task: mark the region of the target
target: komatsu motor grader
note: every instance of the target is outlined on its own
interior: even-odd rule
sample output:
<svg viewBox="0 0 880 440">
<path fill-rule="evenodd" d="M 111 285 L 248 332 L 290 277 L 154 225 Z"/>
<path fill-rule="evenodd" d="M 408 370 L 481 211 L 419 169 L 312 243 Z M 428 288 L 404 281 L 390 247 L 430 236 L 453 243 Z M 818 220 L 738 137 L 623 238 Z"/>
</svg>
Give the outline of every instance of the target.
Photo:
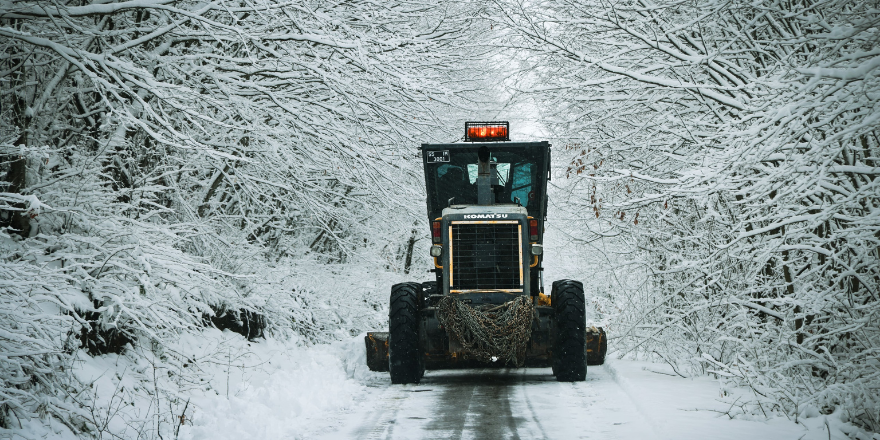
<svg viewBox="0 0 880 440">
<path fill-rule="evenodd" d="M 418 383 L 427 369 L 439 369 L 502 366 L 551 367 L 558 381 L 584 381 L 588 365 L 603 364 L 608 342 L 601 328 L 586 327 L 584 294 L 582 282 L 570 280 L 554 281 L 549 297 L 544 293 L 542 274 L 544 224 L 547 211 L 547 183 L 550 179 L 550 145 L 546 142 L 509 142 L 507 122 L 467 122 L 465 126 L 465 142 L 448 144 L 421 144 L 427 194 L 427 212 L 431 231 L 435 281 L 395 284 L 391 289 L 388 332 L 371 332 L 366 335 L 367 364 L 372 371 L 390 371 L 392 383 Z"/>
</svg>

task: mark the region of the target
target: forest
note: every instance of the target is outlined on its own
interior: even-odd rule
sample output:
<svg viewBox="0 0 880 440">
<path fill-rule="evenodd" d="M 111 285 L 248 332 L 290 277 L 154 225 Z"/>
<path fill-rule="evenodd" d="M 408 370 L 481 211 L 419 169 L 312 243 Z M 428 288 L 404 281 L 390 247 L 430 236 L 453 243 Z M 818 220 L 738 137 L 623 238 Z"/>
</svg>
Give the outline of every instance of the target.
<svg viewBox="0 0 880 440">
<path fill-rule="evenodd" d="M 317 1 L 215 0 L 3 0 L 0 11 L 0 437 L 38 432 L 36 425 L 59 426 L 83 438 L 174 438 L 188 416 L 190 392 L 200 387 L 200 368 L 233 356 L 221 348 L 197 359 L 186 342 L 218 327 L 236 332 L 257 345 L 268 339 L 298 346 L 329 344 L 387 326 L 389 285 L 428 278 L 430 238 L 419 144 L 460 141 L 466 120 L 510 120 L 514 138 L 548 140 L 554 147 L 547 248 L 557 249 L 547 275 L 581 279 L 596 317 L 610 333 L 609 354 L 667 364 L 681 377 L 709 376 L 750 391 L 731 403 L 733 416 L 833 414 L 867 432 L 880 432 L 880 2 L 849 0 L 464 0 Z M 131 386 L 106 396 L 79 374 L 94 359 L 124 359 Z M 142 402 L 125 409 L 116 397 Z"/>
</svg>

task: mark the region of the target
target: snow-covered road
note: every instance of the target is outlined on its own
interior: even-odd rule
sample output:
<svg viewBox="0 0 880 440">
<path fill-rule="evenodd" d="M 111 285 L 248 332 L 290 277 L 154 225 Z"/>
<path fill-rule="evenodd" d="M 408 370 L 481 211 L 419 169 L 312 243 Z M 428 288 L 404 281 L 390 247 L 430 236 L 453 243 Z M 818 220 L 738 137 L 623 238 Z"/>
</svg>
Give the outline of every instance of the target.
<svg viewBox="0 0 880 440">
<path fill-rule="evenodd" d="M 322 440 L 345 439 L 623 439 L 724 439 L 728 440 L 787 439 L 845 439 L 835 427 L 837 420 L 830 418 L 830 427 L 817 417 L 803 420 L 798 424 L 783 418 L 746 420 L 730 418 L 731 406 L 722 401 L 717 381 L 708 378 L 688 379 L 670 375 L 661 365 L 638 362 L 612 360 L 605 366 L 589 368 L 586 382 L 564 383 L 556 382 L 549 369 L 483 369 L 428 371 L 419 385 L 391 385 L 384 375 L 371 380 L 372 390 L 354 407 L 329 418 L 332 422 L 306 436 Z"/>
<path fill-rule="evenodd" d="M 839 414 L 822 415 L 815 409 L 805 408 L 797 421 L 781 415 L 744 413 L 740 401 L 749 398 L 748 390 L 726 388 L 711 377 L 686 378 L 677 376 L 668 365 L 609 358 L 604 366 L 589 367 L 586 381 L 577 383 L 557 383 L 549 368 L 513 368 L 428 371 L 419 385 L 391 385 L 388 373 L 378 373 L 367 370 L 362 336 L 336 344 L 301 348 L 273 340 L 254 345 L 225 334 L 216 336 L 227 347 L 251 350 L 233 370 L 218 363 L 212 387 L 200 395 L 193 395 L 188 421 L 180 430 L 179 440 L 220 440 L 453 439 L 539 439 L 752 440 L 775 439 L 808 440 L 847 439 L 844 431 L 854 432 L 852 426 L 841 422 Z M 856 435 L 851 438 L 872 438 Z"/>
<path fill-rule="evenodd" d="M 384 439 L 597 439 L 647 439 L 656 438 L 649 425 L 605 368 L 590 368 L 588 381 L 581 383 L 561 383 L 556 381 L 548 369 L 482 369 L 429 371 L 419 385 L 385 387 L 376 400 L 365 401 L 362 408 L 339 419 L 339 430 L 326 433 L 319 438 Z"/>
</svg>

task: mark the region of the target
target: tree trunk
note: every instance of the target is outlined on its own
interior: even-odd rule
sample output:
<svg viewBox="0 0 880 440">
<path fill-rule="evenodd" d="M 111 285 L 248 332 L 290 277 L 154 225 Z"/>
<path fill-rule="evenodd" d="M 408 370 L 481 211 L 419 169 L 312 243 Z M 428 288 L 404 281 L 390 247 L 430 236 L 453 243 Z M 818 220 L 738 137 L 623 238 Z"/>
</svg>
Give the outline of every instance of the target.
<svg viewBox="0 0 880 440">
<path fill-rule="evenodd" d="M 417 228 L 418 222 L 416 222 L 413 227 L 411 233 L 407 246 L 405 261 L 404 272 L 405 274 L 409 274 L 411 268 L 414 245 L 417 239 L 418 230 Z"/>
</svg>

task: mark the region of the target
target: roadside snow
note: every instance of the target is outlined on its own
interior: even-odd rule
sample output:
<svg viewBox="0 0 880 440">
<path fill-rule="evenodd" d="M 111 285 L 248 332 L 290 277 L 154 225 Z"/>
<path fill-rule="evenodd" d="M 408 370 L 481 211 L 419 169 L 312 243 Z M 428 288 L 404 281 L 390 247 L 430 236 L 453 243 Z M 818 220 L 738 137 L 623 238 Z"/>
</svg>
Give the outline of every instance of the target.
<svg viewBox="0 0 880 440">
<path fill-rule="evenodd" d="M 311 429 L 315 420 L 320 420 L 351 409 L 359 397 L 368 391 L 364 384 L 368 376 L 375 375 L 367 369 L 362 337 L 339 343 L 310 347 L 288 346 L 273 340 L 253 344 L 247 360 L 251 367 L 235 370 L 230 376 L 228 396 L 224 393 L 194 397 L 191 403 L 194 408 L 191 425 L 181 426 L 179 439 L 185 440 L 302 439 Z"/>
<path fill-rule="evenodd" d="M 183 335 L 175 344 L 152 351 L 149 347 L 132 347 L 137 353 L 91 357 L 80 351 L 73 372 L 90 393 L 77 397 L 91 408 L 87 417 L 98 428 L 101 438 L 159 438 L 189 440 L 306 439 L 314 424 L 351 409 L 367 392 L 366 382 L 385 376 L 367 370 L 362 336 L 331 344 L 308 346 L 297 340 L 282 341 L 270 338 L 253 343 L 233 332 L 208 329 L 201 332 Z M 25 438 L 77 439 L 76 434 L 52 421 L 34 420 L 14 432 Z"/>
<path fill-rule="evenodd" d="M 604 367 L 614 381 L 624 390 L 659 437 L 665 439 L 713 439 L 718 440 L 791 439 L 813 440 L 848 439 L 846 433 L 857 439 L 872 439 L 870 435 L 840 420 L 837 414 L 821 415 L 817 412 L 806 417 L 799 418 L 798 423 L 785 417 L 770 413 L 771 417 L 755 416 L 748 417 L 737 411 L 736 396 L 744 390 L 722 390 L 718 381 L 708 377 L 692 378 L 678 377 L 667 365 L 642 362 L 610 359 Z"/>
<path fill-rule="evenodd" d="M 538 438 L 646 438 L 686 440 L 725 439 L 880 440 L 841 421 L 837 414 L 823 415 L 807 409 L 797 423 L 784 417 L 744 415 L 735 405 L 738 389 L 725 389 L 713 378 L 681 378 L 663 364 L 610 359 L 602 367 L 590 367 L 586 383 L 556 383 L 548 369 L 491 370 L 428 372 L 421 386 L 391 386 L 387 374 L 368 371 L 362 335 L 329 345 L 306 346 L 297 341 L 263 340 L 251 343 L 234 333 L 209 330 L 182 338 L 172 350 L 185 354 L 185 363 L 170 369 L 172 356 L 159 353 L 150 364 L 142 352 L 137 365 L 127 356 L 82 357 L 75 371 L 80 380 L 91 384 L 99 416 L 107 418 L 107 432 L 122 438 L 135 438 L 142 433 L 155 432 L 157 420 L 164 437 L 186 440 L 303 439 L 338 439 L 376 435 L 380 438 L 426 438 L 443 433 L 436 430 L 442 414 L 458 411 L 464 414 L 462 427 L 452 426 L 448 432 L 467 438 L 475 421 L 491 418 L 491 408 L 506 404 L 517 421 L 501 437 Z M 22 429 L 47 438 L 76 438 L 62 426 L 33 426 Z M 162 390 L 159 403 L 142 390 L 152 381 Z M 450 398 L 467 389 L 467 397 Z M 164 409 L 157 415 L 155 405 Z"/>
</svg>

